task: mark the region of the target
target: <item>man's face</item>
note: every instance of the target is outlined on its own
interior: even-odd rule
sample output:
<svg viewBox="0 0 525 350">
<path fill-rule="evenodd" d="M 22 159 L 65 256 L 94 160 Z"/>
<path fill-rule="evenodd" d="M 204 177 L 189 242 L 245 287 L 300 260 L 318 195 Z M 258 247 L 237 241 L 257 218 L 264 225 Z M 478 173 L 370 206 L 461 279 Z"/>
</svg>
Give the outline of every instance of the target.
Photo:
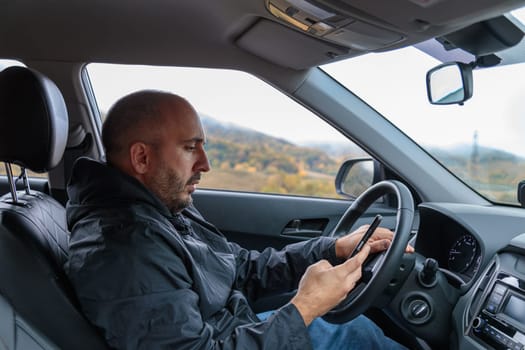
<svg viewBox="0 0 525 350">
<path fill-rule="evenodd" d="M 191 195 L 195 190 L 202 173 L 211 170 L 204 148 L 205 136 L 200 120 L 192 108 L 186 108 L 174 115 L 170 107 L 165 107 L 164 112 L 164 124 L 156 126 L 161 128 L 159 142 L 153 146 L 151 176 L 147 177 L 146 184 L 168 207 L 172 213 L 178 212 L 192 204 Z"/>
</svg>

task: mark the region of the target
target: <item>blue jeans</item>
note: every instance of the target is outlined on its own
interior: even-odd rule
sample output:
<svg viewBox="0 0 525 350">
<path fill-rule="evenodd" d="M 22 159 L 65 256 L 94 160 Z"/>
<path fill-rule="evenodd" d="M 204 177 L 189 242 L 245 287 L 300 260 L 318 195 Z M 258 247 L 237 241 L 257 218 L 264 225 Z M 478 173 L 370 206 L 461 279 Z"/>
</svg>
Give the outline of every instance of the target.
<svg viewBox="0 0 525 350">
<path fill-rule="evenodd" d="M 361 349 L 372 350 L 376 349 L 385 350 L 406 349 L 405 347 L 385 336 L 383 332 L 378 326 L 365 316 L 358 316 L 358 317 L 344 324 L 331 324 L 320 318 L 315 319 L 308 328 L 314 350 L 343 349 Z M 262 321 L 270 316 L 273 311 L 269 311 L 257 315 Z"/>
</svg>

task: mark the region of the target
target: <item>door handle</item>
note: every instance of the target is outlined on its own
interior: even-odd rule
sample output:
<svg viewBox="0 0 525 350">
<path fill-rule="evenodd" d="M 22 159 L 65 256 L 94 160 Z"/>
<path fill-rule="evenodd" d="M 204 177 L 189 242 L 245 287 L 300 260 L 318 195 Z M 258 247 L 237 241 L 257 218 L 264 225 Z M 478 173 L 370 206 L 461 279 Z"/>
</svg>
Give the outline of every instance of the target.
<svg viewBox="0 0 525 350">
<path fill-rule="evenodd" d="M 301 237 L 309 237 L 307 238 L 317 237 L 321 236 L 328 222 L 328 219 L 293 219 L 285 226 L 281 234 L 286 236 Z"/>
</svg>

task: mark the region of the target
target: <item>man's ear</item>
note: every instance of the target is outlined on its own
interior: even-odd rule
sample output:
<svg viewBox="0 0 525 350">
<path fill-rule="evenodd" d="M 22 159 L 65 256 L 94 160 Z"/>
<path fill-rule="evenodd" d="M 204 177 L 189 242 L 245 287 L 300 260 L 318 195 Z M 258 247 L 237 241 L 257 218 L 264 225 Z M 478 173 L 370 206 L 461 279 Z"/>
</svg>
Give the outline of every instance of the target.
<svg viewBox="0 0 525 350">
<path fill-rule="evenodd" d="M 135 142 L 130 146 L 129 153 L 130 159 L 130 163 L 135 173 L 141 175 L 145 174 L 149 170 L 151 162 L 151 156 L 150 147 L 146 144 L 142 142 Z"/>
</svg>

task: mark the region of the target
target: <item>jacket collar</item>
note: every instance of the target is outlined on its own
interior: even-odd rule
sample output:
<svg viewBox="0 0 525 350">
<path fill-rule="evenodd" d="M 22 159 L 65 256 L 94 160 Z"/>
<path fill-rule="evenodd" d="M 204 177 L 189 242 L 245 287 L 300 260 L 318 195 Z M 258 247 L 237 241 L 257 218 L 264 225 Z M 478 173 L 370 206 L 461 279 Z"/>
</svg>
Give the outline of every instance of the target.
<svg viewBox="0 0 525 350">
<path fill-rule="evenodd" d="M 139 202 L 151 205 L 163 215 L 170 218 L 172 215 L 166 205 L 155 195 L 136 179 L 128 175 L 116 168 L 107 164 L 85 157 L 81 157 L 75 162 L 70 180 L 68 184 L 67 190 L 69 198 L 68 208 L 76 206 L 114 206 L 120 203 L 130 205 L 128 204 Z"/>
</svg>

